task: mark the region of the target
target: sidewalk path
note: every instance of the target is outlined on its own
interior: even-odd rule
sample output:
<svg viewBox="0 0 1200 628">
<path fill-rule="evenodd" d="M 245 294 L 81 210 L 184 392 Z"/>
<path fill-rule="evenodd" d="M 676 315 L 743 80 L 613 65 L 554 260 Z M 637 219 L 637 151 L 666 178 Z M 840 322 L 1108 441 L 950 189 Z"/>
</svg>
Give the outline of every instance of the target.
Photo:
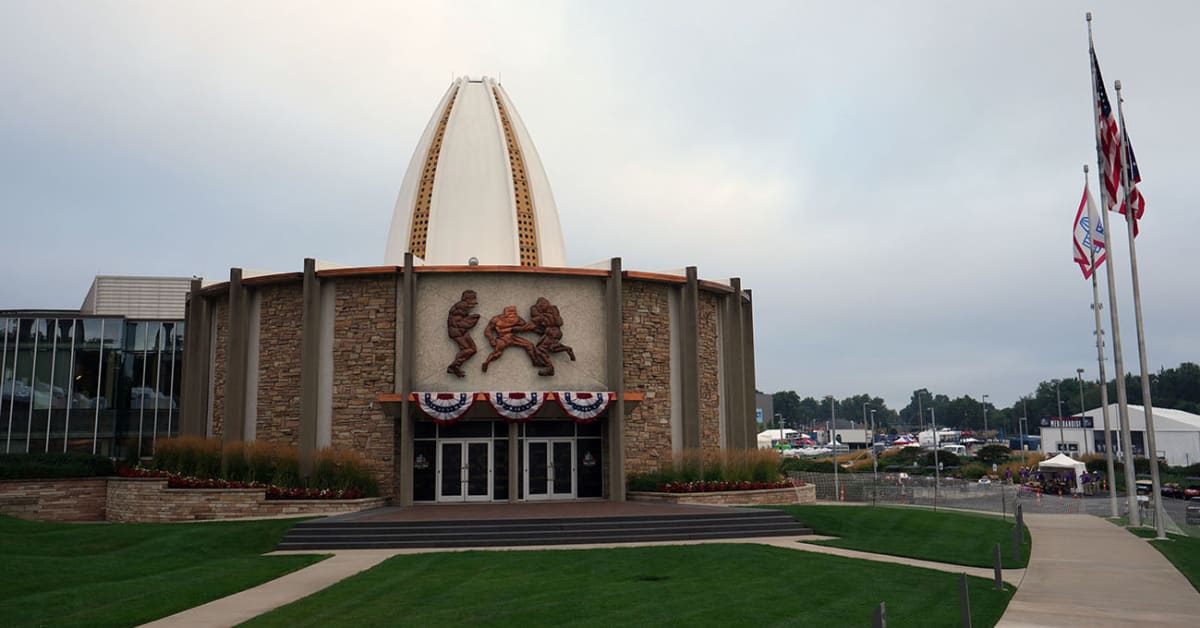
<svg viewBox="0 0 1200 628">
<path fill-rule="evenodd" d="M 1145 540 L 1106 520 L 1091 515 L 1061 515 L 1027 514 L 1024 519 L 1033 539 L 1033 550 L 1024 578 L 997 627 L 1002 628 L 1061 627 L 1077 628 L 1082 625 L 1091 628 L 1142 626 L 1194 627 L 1200 625 L 1200 595 L 1169 561 Z"/>
</svg>

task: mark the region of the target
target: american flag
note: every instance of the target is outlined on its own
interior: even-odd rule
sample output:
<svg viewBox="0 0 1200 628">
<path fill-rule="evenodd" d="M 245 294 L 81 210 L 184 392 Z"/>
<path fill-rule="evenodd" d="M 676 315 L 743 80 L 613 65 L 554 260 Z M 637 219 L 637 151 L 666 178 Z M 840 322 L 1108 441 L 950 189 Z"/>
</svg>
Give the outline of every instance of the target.
<svg viewBox="0 0 1200 628">
<path fill-rule="evenodd" d="M 1105 210 L 1114 210 L 1121 180 L 1120 137 L 1117 121 L 1107 94 L 1094 49 L 1090 50 L 1094 82 L 1094 92 L 1096 100 L 1098 142 L 1101 154 L 1101 172 L 1099 173 L 1101 182 L 1102 204 Z"/>
<path fill-rule="evenodd" d="M 1123 132 L 1124 145 L 1129 171 L 1129 180 L 1128 184 L 1130 188 L 1129 200 L 1135 210 L 1134 215 L 1139 222 L 1142 218 L 1145 210 L 1145 200 L 1136 185 L 1141 182 L 1140 172 L 1136 160 L 1127 132 Z M 1121 215 L 1126 213 L 1126 206 L 1123 198 L 1120 210 Z M 1135 236 L 1137 233 L 1137 224 L 1135 221 Z"/>
</svg>

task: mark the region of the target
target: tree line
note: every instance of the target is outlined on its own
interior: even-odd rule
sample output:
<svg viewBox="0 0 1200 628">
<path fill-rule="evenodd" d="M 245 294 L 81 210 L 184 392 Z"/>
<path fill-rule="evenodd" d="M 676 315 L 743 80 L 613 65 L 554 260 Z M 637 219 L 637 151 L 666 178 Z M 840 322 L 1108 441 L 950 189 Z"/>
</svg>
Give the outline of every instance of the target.
<svg viewBox="0 0 1200 628">
<path fill-rule="evenodd" d="M 1026 432 L 1038 434 L 1038 418 L 1045 416 L 1070 416 L 1100 406 L 1101 390 L 1098 382 L 1083 380 L 1080 399 L 1080 383 L 1075 374 L 1067 377 L 1040 382 L 1035 389 L 1007 406 L 995 406 L 989 398 L 986 403 L 968 395 L 954 398 L 922 388 L 913 391 L 907 405 L 899 409 L 889 408 L 881 397 L 863 394 L 833 400 L 838 420 L 869 421 L 873 409 L 875 425 L 892 431 L 921 429 L 929 424 L 931 408 L 938 424 L 953 429 L 983 431 L 986 411 L 987 432 L 1002 429 L 1011 434 L 1018 430 L 1020 417 L 1028 417 Z M 1149 377 L 1153 407 L 1182 410 L 1200 415 L 1200 364 L 1185 362 L 1174 368 L 1163 369 Z M 774 411 L 785 427 L 797 429 L 823 425 L 830 419 L 830 400 L 811 396 L 801 397 L 796 391 L 773 392 Z M 1127 373 L 1124 378 L 1128 403 L 1142 406 L 1141 378 Z M 1108 402 L 1117 403 L 1117 380 L 1107 382 Z"/>
</svg>

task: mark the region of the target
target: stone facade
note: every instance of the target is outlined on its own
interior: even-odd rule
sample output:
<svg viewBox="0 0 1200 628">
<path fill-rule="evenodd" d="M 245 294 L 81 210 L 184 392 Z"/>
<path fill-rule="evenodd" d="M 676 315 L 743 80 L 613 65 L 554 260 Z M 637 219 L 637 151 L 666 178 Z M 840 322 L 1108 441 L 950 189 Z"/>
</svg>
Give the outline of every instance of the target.
<svg viewBox="0 0 1200 628">
<path fill-rule="evenodd" d="M 722 447 L 722 434 L 720 410 L 721 400 L 720 395 L 719 356 L 717 330 L 717 320 L 719 304 L 716 296 L 702 291 L 699 295 L 698 305 L 699 331 L 698 345 L 700 384 L 699 391 L 700 401 L 701 445 L 703 449 L 717 449 Z"/>
<path fill-rule="evenodd" d="M 220 438 L 223 433 L 223 424 L 225 404 L 225 390 L 229 325 L 228 317 L 229 313 L 227 294 L 216 298 L 213 308 L 213 313 L 216 323 L 216 332 L 213 339 L 215 346 L 215 355 L 213 367 L 212 394 L 212 418 L 211 433 L 213 437 Z"/>
<path fill-rule="evenodd" d="M 106 478 L 86 478 L 82 479 L 19 480 L 0 481 L 0 514 L 29 520 L 48 521 L 103 521 L 105 517 L 106 487 Z"/>
<path fill-rule="evenodd" d="M 204 520 L 281 517 L 287 516 L 328 515 L 352 512 L 382 506 L 386 501 L 382 498 L 370 498 L 354 500 L 267 500 L 265 489 L 168 489 L 166 479 L 109 478 L 106 504 L 107 520 L 126 522 L 170 522 Z"/>
<path fill-rule="evenodd" d="M 626 474 L 631 475 L 652 471 L 672 457 L 671 396 L 670 313 L 667 286 L 655 282 L 624 282 L 623 293 L 624 376 L 628 392 L 645 392 L 645 399 L 627 418 L 624 424 Z"/>
<path fill-rule="evenodd" d="M 332 446 L 356 450 L 370 467 L 378 481 L 381 494 L 392 496 L 397 489 L 394 456 L 397 428 L 395 420 L 386 416 L 374 401 L 378 393 L 394 390 L 394 372 L 396 356 L 396 279 L 392 276 L 367 278 L 349 278 L 336 280 L 335 312 L 333 346 Z"/>
<path fill-rule="evenodd" d="M 791 488 L 699 493 L 628 492 L 627 498 L 632 501 L 738 506 L 743 505 L 781 505 L 816 504 L 816 485 L 806 485 Z"/>
<path fill-rule="evenodd" d="M 260 328 L 259 345 L 256 438 L 270 442 L 298 446 L 299 434 L 303 285 L 299 282 L 265 286 L 260 289 Z"/>
</svg>

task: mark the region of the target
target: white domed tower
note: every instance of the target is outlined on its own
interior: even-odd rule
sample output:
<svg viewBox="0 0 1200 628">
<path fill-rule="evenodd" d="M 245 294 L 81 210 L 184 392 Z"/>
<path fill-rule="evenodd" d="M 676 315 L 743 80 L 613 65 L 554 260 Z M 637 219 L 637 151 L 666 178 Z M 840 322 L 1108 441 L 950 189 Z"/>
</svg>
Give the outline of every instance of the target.
<svg viewBox="0 0 1200 628">
<path fill-rule="evenodd" d="M 402 183 L 390 229 L 384 263 L 400 265 L 407 250 L 431 265 L 466 265 L 473 256 L 483 265 L 566 266 L 565 250 L 555 202 L 544 170 L 529 134 L 505 91 L 493 78 L 474 80 L 465 77 L 455 80 L 444 95 L 420 139 Z"/>
</svg>

